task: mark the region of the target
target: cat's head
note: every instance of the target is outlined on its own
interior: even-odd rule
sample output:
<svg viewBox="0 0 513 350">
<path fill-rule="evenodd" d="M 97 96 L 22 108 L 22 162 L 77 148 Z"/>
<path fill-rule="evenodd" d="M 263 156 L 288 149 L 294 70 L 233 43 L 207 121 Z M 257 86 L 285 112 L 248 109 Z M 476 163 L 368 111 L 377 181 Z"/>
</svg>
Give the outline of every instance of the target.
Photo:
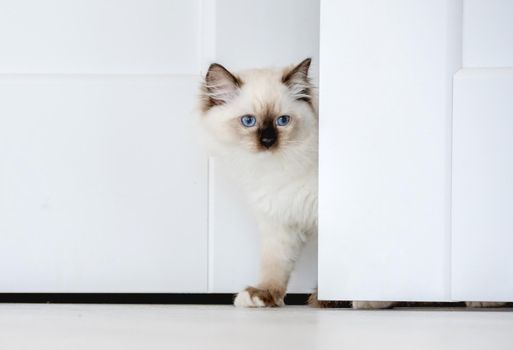
<svg viewBox="0 0 513 350">
<path fill-rule="evenodd" d="M 314 92 L 308 73 L 312 59 L 307 58 L 298 65 L 280 69 L 258 69 L 232 73 L 220 64 L 211 64 L 205 77 L 201 93 L 201 101 L 202 121 L 205 125 L 210 136 L 217 144 L 226 149 L 241 151 L 251 154 L 266 155 L 281 154 L 288 151 L 300 150 L 306 147 L 316 150 L 317 134 L 317 117 Z"/>
</svg>

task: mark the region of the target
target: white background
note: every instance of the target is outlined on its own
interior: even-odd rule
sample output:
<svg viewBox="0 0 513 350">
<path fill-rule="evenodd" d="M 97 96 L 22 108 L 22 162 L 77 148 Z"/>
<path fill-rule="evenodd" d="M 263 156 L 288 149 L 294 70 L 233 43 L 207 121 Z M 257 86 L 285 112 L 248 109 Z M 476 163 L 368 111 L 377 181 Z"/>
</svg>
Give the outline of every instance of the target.
<svg viewBox="0 0 513 350">
<path fill-rule="evenodd" d="M 309 56 L 314 57 L 314 79 L 318 71 L 319 2 L 310 0 L 250 1 L 222 0 L 128 1 L 0 0 L 0 292 L 234 292 L 257 280 L 259 234 L 239 191 L 228 182 L 219 162 L 208 157 L 197 144 L 195 105 L 199 83 L 210 62 L 217 61 L 232 69 L 295 63 Z M 338 299 L 446 300 L 511 300 L 513 283 L 509 246 L 513 246 L 511 140 L 513 43 L 513 8 L 509 0 L 454 0 L 416 1 L 396 0 L 382 4 L 368 0 L 322 1 L 321 199 L 320 296 Z M 310 244 L 291 282 L 291 291 L 308 292 L 316 285 L 316 242 Z"/>
<path fill-rule="evenodd" d="M 258 237 L 251 217 L 240 198 L 202 151 L 196 138 L 196 98 L 200 81 L 209 63 L 216 60 L 232 69 L 288 65 L 312 55 L 317 62 L 319 2 L 310 0 L 245 2 L 224 0 L 132 0 L 126 1 L 0 0 L 0 292 L 234 292 L 248 284 L 256 282 L 258 261 Z M 315 264 L 308 263 L 292 284 L 292 290 L 306 292 L 315 286 Z M 312 245 L 308 260 L 315 262 L 315 249 Z"/>
</svg>

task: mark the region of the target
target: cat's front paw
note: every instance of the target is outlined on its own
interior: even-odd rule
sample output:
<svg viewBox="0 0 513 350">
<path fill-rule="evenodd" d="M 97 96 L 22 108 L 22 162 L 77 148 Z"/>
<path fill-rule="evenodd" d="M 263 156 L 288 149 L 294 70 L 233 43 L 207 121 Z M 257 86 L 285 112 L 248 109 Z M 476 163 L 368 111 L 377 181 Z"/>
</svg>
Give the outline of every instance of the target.
<svg viewBox="0 0 513 350">
<path fill-rule="evenodd" d="M 249 287 L 244 290 L 238 293 L 234 300 L 234 305 L 238 307 L 279 307 L 284 305 L 284 300 L 285 292 L 281 290 L 267 289 L 262 289 L 251 287 Z"/>
<path fill-rule="evenodd" d="M 390 308 L 394 306 L 395 302 L 381 301 L 352 301 L 352 308 L 355 309 L 386 309 Z"/>
<path fill-rule="evenodd" d="M 504 302 L 484 302 L 472 301 L 468 301 L 470 302 L 465 302 L 466 306 L 470 308 L 492 308 L 505 306 L 506 303 Z"/>
</svg>

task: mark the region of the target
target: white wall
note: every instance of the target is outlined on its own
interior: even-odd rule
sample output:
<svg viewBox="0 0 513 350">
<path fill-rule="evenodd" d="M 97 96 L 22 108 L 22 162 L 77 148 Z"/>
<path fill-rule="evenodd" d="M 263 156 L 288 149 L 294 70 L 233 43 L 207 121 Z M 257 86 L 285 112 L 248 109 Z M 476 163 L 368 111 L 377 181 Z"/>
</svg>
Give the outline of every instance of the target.
<svg viewBox="0 0 513 350">
<path fill-rule="evenodd" d="M 74 74 L 81 73 L 102 74 L 124 73 L 159 74 L 197 74 L 201 59 L 199 50 L 200 10 L 201 1 L 127 0 L 90 0 L 86 1 L 48 0 L 41 1 L 31 0 L 3 0 L 0 4 L 0 41 L 2 45 L 2 55 L 0 55 L 0 73 L 67 73 Z"/>
<path fill-rule="evenodd" d="M 509 0 L 464 0 L 463 23 L 463 67 L 469 68 L 474 67 L 507 67 L 513 66 L 513 32 L 512 27 L 513 5 L 513 1 Z"/>
<path fill-rule="evenodd" d="M 133 0 L 129 1 L 6 1 L 0 3 L 0 143 L 0 292 L 201 292 L 207 290 L 207 158 L 193 140 L 193 110 L 201 62 L 200 1 Z"/>
<path fill-rule="evenodd" d="M 306 56 L 317 57 L 318 38 L 318 0 L 245 2 L 222 0 L 132 0 L 126 1 L 0 0 L 0 267 L 0 292 L 234 292 L 255 280 L 258 261 L 258 239 L 251 216 L 233 189 L 222 185 L 223 179 L 198 146 L 194 131 L 196 95 L 201 76 L 212 61 L 216 60 L 233 69 L 298 62 Z M 315 264 L 307 265 L 296 279 L 295 290 L 306 291 L 315 285 Z M 312 250 L 308 259 L 316 261 Z"/>
</svg>

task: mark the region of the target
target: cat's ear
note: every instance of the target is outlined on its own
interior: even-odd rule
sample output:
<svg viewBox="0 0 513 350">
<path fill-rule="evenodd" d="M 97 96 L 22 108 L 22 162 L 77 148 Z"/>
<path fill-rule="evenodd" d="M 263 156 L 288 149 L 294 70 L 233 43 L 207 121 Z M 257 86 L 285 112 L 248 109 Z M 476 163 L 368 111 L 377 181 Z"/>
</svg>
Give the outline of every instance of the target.
<svg viewBox="0 0 513 350">
<path fill-rule="evenodd" d="M 241 80 L 235 75 L 228 71 L 226 68 L 219 64 L 213 62 L 210 66 L 206 75 L 203 88 L 203 97 L 205 104 L 203 109 L 207 110 L 214 106 L 225 104 L 238 94 L 238 92 L 242 84 Z"/>
<path fill-rule="evenodd" d="M 282 82 L 289 87 L 292 95 L 296 100 L 300 100 L 310 102 L 312 98 L 312 87 L 308 73 L 311 63 L 311 58 L 307 58 L 300 63 L 296 66 L 290 69 L 286 69 L 283 74 L 282 78 Z"/>
</svg>

